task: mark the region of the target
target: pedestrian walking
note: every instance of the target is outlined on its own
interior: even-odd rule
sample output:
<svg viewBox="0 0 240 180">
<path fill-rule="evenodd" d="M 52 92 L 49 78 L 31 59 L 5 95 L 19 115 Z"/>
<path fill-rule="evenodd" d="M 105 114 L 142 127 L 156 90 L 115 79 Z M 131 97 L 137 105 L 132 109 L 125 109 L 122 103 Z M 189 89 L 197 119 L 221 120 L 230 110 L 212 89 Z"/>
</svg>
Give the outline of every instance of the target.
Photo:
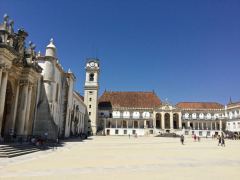
<svg viewBox="0 0 240 180">
<path fill-rule="evenodd" d="M 222 136 L 221 141 L 221 146 L 224 146 L 225 148 L 225 141 L 224 136 Z"/>
<path fill-rule="evenodd" d="M 184 136 L 182 135 L 180 136 L 180 140 L 182 144 L 183 146 L 184 144 Z"/>
<path fill-rule="evenodd" d="M 218 136 L 218 146 L 221 145 L 222 141 L 221 140 L 221 136 Z"/>
<path fill-rule="evenodd" d="M 193 137 L 194 139 L 195 142 L 197 138 L 196 134 L 195 133 Z"/>
</svg>

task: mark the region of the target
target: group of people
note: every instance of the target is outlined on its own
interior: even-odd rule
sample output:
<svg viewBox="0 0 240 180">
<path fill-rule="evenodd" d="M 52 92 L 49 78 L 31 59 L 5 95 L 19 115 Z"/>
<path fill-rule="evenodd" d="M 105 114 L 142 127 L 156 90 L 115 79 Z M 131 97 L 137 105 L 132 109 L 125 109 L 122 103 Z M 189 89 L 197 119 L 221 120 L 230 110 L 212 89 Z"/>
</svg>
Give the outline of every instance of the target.
<svg viewBox="0 0 240 180">
<path fill-rule="evenodd" d="M 225 139 L 223 135 L 220 136 L 219 134 L 218 139 L 218 147 L 220 145 L 225 147 Z"/>
<path fill-rule="evenodd" d="M 220 137 L 220 135 L 218 135 L 218 147 L 220 145 L 225 147 L 225 139 L 223 133 Z M 196 136 L 196 134 L 194 134 L 193 137 L 194 141 L 197 141 L 197 139 L 199 143 L 200 141 L 200 136 Z M 181 135 L 180 137 L 180 141 L 183 146 L 184 144 L 184 135 Z"/>
</svg>

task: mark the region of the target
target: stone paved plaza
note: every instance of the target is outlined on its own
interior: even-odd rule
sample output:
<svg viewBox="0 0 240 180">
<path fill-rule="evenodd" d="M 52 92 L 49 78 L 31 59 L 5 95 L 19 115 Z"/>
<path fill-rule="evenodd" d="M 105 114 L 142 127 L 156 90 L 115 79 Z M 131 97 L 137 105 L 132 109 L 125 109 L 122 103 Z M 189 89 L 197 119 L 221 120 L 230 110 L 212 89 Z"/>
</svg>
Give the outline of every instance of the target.
<svg viewBox="0 0 240 180">
<path fill-rule="evenodd" d="M 226 147 L 217 146 L 217 140 L 207 139 L 202 139 L 201 142 L 195 142 L 191 139 L 186 138 L 186 145 L 181 145 L 178 138 L 174 139 L 170 138 L 142 137 L 137 138 L 119 137 L 108 137 L 94 137 L 83 142 L 67 142 L 65 146 L 56 150 L 50 150 L 43 152 L 39 152 L 23 156 L 10 159 L 0 159 L 0 179 L 69 179 L 89 179 L 99 180 L 148 179 L 185 179 L 229 179 L 236 180 L 240 178 L 240 141 L 226 140 Z"/>
</svg>

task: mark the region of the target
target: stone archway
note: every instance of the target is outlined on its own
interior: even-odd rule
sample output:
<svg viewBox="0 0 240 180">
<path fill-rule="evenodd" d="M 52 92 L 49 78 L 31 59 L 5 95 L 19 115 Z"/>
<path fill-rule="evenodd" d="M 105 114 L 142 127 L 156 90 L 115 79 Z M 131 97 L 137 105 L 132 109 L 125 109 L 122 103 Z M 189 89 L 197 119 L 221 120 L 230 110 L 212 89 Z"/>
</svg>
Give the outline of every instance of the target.
<svg viewBox="0 0 240 180">
<path fill-rule="evenodd" d="M 165 113 L 164 117 L 165 123 L 165 129 L 170 129 L 170 114 L 169 113 Z"/>
<path fill-rule="evenodd" d="M 156 116 L 156 128 L 158 129 L 162 129 L 162 124 L 161 126 L 162 122 L 162 118 L 160 113 L 157 113 Z"/>
<path fill-rule="evenodd" d="M 1 135 L 3 137 L 7 135 L 10 135 L 10 132 L 13 115 L 12 117 L 12 109 L 14 102 L 13 104 L 14 95 L 12 86 L 10 81 L 8 81 L 7 84 L 5 99 L 4 111 L 2 124 Z"/>
<path fill-rule="evenodd" d="M 179 129 L 179 115 L 176 113 L 174 113 L 173 116 L 173 128 L 175 129 Z"/>
</svg>

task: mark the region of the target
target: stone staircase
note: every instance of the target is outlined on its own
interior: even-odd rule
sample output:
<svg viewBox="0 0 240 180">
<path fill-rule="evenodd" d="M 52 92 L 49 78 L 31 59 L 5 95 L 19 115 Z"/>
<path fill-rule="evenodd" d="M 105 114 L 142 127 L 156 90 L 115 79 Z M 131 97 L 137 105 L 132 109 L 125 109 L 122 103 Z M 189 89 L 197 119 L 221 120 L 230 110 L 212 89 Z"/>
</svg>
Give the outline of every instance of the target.
<svg viewBox="0 0 240 180">
<path fill-rule="evenodd" d="M 20 145 L 0 145 L 0 158 L 9 158 L 23 155 L 36 152 L 42 150 L 40 149 L 35 146 L 27 144 L 22 144 Z"/>
</svg>

